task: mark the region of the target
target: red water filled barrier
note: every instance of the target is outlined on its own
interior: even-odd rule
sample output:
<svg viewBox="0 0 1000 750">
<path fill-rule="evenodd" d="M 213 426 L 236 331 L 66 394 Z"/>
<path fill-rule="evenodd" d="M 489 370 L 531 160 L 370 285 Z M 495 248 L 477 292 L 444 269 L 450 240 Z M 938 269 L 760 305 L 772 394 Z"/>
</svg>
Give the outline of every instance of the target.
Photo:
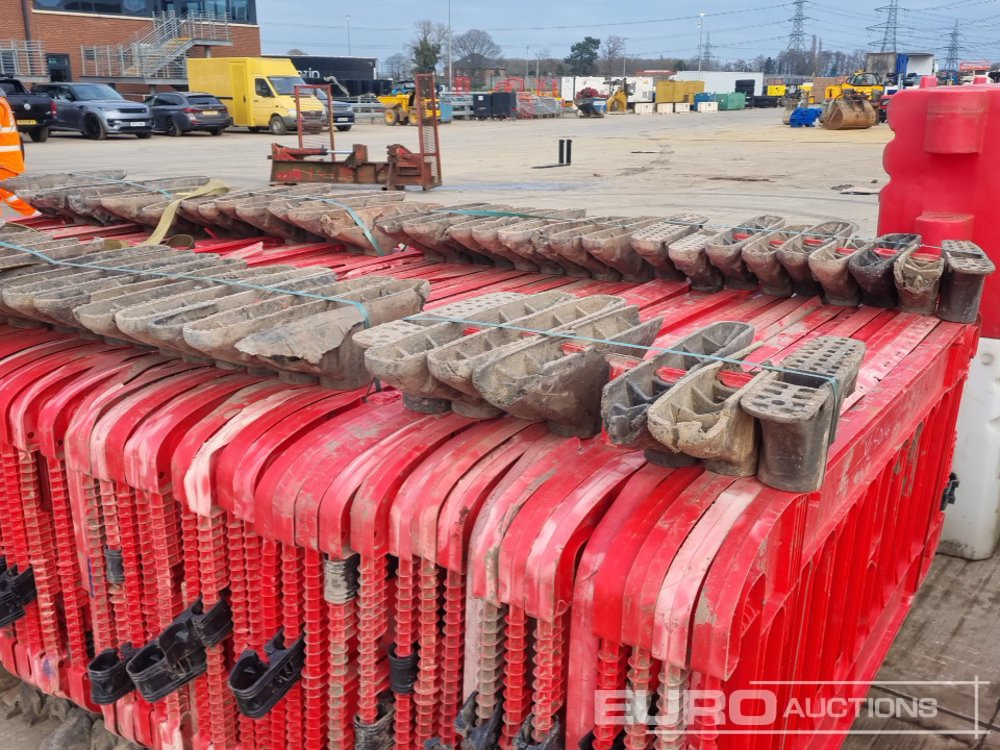
<svg viewBox="0 0 1000 750">
<path fill-rule="evenodd" d="M 971 240 L 983 248 L 993 260 L 1000 258 L 1000 243 L 993 226 L 994 207 L 991 197 L 1000 186 L 1000 179 L 994 165 L 1000 156 L 996 134 L 1000 124 L 1000 89 L 994 85 L 939 87 L 924 79 L 928 85 L 906 90 L 893 98 L 889 116 L 895 137 L 886 148 L 883 161 L 891 180 L 880 193 L 879 232 L 914 232 L 922 235 L 924 244 L 939 249 L 943 240 Z M 1000 339 L 1000 281 L 995 276 L 987 280 L 982 305 L 983 337 Z"/>
<path fill-rule="evenodd" d="M 148 269 L 209 260 L 220 274 L 287 273 L 280 282 L 235 289 L 197 276 L 161 295 L 148 278 L 103 277 L 104 270 L 0 269 L 0 295 L 9 320 L 0 330 L 0 454 L 4 475 L 0 537 L 0 664 L 43 691 L 102 713 L 109 730 L 152 748 L 422 750 L 439 746 L 467 750 L 837 747 L 851 719 L 800 709 L 823 698 L 856 699 L 864 694 L 926 574 L 941 531 L 958 405 L 979 328 L 949 319 L 957 269 L 912 260 L 921 238 L 896 234 L 849 246 L 850 224 L 837 222 L 836 247 L 859 255 L 857 279 L 809 276 L 807 259 L 830 239 L 790 228 L 775 245 L 770 223 L 716 235 L 698 226 L 645 220 L 642 249 L 668 272 L 672 265 L 664 237 L 685 239 L 678 258 L 707 284 L 755 279 L 741 259 L 768 273 L 779 296 L 741 287 L 699 293 L 675 272 L 637 283 L 435 260 L 412 248 L 381 256 L 359 255 L 331 242 L 280 243 L 268 236 L 200 240 L 192 252 L 136 247 Z M 264 358 L 251 323 L 323 303 L 316 335 L 344 334 L 317 355 L 289 333 Z M 37 252 L 119 252 L 85 245 L 100 234 L 46 220 L 31 222 L 55 240 L 0 233 L 2 262 Z M 882 306 L 826 304 L 820 296 L 791 293 L 793 280 L 804 288 L 861 290 Z M 338 357 L 365 368 L 361 388 L 320 388 Z M 600 230 L 593 244 L 605 259 L 635 265 L 621 231 Z M 108 304 L 121 338 L 94 339 L 94 304 Z M 419 314 L 385 312 L 376 303 L 406 293 L 420 298 Z M 905 274 L 913 265 L 936 283 L 916 295 Z M 799 254 L 782 269 L 772 248 L 791 242 Z M 570 235 L 566 252 L 602 273 Z M 209 350 L 195 348 L 195 330 L 219 334 Z M 115 235 L 141 245 L 143 234 L 116 224 Z M 123 312 L 137 309 L 149 318 L 142 329 Z M 177 308 L 153 309 L 149 290 Z"/>
</svg>

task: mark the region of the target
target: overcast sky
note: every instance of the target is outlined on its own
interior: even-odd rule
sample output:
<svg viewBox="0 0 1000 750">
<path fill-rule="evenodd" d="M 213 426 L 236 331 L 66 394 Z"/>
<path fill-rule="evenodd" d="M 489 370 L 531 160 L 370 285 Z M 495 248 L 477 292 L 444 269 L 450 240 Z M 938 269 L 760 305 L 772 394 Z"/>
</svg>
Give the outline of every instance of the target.
<svg viewBox="0 0 1000 750">
<path fill-rule="evenodd" d="M 643 57 L 692 57 L 697 55 L 699 33 L 697 13 L 705 11 L 704 32 L 710 35 L 713 57 L 724 59 L 750 58 L 785 48 L 794 4 L 767 0 L 705 0 L 700 3 L 668 3 L 634 0 L 451 0 L 451 24 L 455 34 L 476 27 L 489 32 L 507 57 L 523 58 L 548 49 L 555 58 L 567 55 L 571 44 L 589 34 L 600 38 L 612 33 L 626 38 L 628 54 Z M 413 23 L 424 18 L 447 24 L 449 0 L 370 0 L 360 3 L 331 0 L 256 0 L 265 53 L 284 53 L 294 47 L 319 56 L 348 54 L 348 13 L 350 17 L 350 54 L 386 58 L 404 49 L 413 35 Z M 899 50 L 928 51 L 944 56 L 954 20 L 961 22 L 961 59 L 999 59 L 1000 55 L 1000 0 L 899 0 Z M 866 31 L 868 26 L 884 23 L 887 15 L 873 10 L 879 4 L 860 0 L 806 0 L 805 33 L 818 35 L 827 49 L 881 48 L 882 30 Z"/>
</svg>

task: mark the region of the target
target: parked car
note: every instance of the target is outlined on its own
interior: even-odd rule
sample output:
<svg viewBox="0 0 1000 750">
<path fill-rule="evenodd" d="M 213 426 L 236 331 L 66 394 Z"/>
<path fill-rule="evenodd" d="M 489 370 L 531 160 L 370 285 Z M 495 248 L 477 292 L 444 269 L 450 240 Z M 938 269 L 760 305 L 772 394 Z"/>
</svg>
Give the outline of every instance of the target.
<svg viewBox="0 0 1000 750">
<path fill-rule="evenodd" d="M 76 131 L 93 140 L 103 140 L 110 134 L 131 134 L 143 139 L 151 137 L 153 124 L 150 110 L 145 104 L 127 101 L 109 85 L 98 83 L 46 83 L 37 85 L 33 89 L 33 93 L 48 94 L 56 102 L 56 118 L 50 129 L 61 131 Z"/>
<path fill-rule="evenodd" d="M 43 142 L 48 138 L 50 125 L 54 122 L 56 115 L 56 106 L 53 100 L 46 95 L 36 94 L 30 94 L 21 82 L 15 78 L 5 77 L 0 77 L 0 87 L 13 111 L 19 132 L 27 132 L 32 141 Z"/>
<path fill-rule="evenodd" d="M 352 105 L 349 103 L 334 99 L 333 119 L 334 125 L 338 131 L 346 132 L 350 130 L 355 122 L 355 114 Z M 315 95 L 324 105 L 328 105 L 326 92 L 321 89 L 315 91 Z"/>
<path fill-rule="evenodd" d="M 226 106 L 218 99 L 210 94 L 191 92 L 169 92 L 155 94 L 144 101 L 150 108 L 153 118 L 153 130 L 171 136 L 178 136 L 195 131 L 205 131 L 217 137 L 233 122 Z"/>
</svg>

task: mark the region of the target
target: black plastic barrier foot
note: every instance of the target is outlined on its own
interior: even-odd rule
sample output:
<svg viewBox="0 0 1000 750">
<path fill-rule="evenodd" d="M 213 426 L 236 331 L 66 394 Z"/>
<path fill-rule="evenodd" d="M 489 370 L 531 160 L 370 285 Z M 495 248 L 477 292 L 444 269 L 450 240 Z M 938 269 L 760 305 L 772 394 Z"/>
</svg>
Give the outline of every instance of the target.
<svg viewBox="0 0 1000 750">
<path fill-rule="evenodd" d="M 91 685 L 91 698 L 96 705 L 110 705 L 134 690 L 135 686 L 127 672 L 127 661 L 136 653 L 130 644 L 125 644 L 120 650 L 113 648 L 106 649 L 100 652 L 88 665 L 88 674 Z"/>
<path fill-rule="evenodd" d="M 230 673 L 229 685 L 235 697 L 239 711 L 250 718 L 259 718 L 267 714 L 286 694 L 301 677 L 305 659 L 305 638 L 302 636 L 286 648 L 284 644 L 283 628 L 264 646 L 267 663 L 253 650 L 243 651 Z"/>
</svg>

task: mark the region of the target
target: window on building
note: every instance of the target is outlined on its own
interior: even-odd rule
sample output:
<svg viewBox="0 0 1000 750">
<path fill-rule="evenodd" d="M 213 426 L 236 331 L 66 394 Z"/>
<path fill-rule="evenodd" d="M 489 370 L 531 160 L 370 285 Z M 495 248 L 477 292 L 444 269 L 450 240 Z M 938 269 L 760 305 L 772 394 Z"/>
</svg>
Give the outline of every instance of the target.
<svg viewBox="0 0 1000 750">
<path fill-rule="evenodd" d="M 171 12 L 179 16 L 183 16 L 190 12 L 221 17 L 225 15 L 233 22 L 242 23 L 256 23 L 256 15 L 255 0 L 33 0 L 34 7 L 39 10 L 46 10 L 117 15 L 151 16 L 156 13 Z"/>
<path fill-rule="evenodd" d="M 20 73 L 17 63 L 17 53 L 13 50 L 0 50 L 0 75 L 15 76 Z"/>
</svg>

